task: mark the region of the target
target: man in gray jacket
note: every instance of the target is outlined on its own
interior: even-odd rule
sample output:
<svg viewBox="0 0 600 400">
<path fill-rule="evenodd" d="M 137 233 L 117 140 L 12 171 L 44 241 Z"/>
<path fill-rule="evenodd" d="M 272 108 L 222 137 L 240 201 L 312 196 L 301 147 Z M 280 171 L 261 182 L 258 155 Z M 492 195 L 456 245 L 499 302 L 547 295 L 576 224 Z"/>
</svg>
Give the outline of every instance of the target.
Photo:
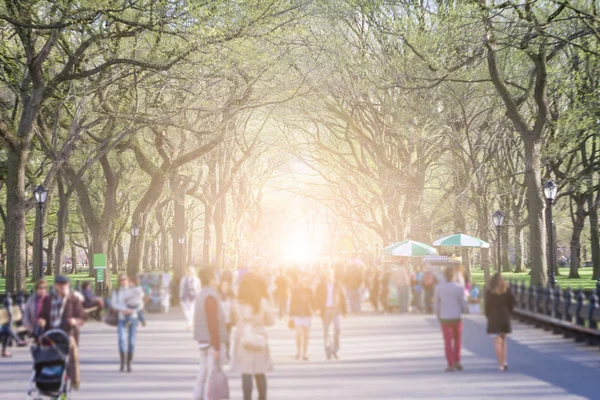
<svg viewBox="0 0 600 400">
<path fill-rule="evenodd" d="M 446 372 L 458 371 L 462 371 L 461 359 L 462 321 L 462 314 L 467 308 L 467 303 L 465 295 L 464 288 L 454 282 L 456 270 L 449 265 L 444 271 L 444 275 L 445 281 L 441 283 L 435 288 L 434 299 L 434 310 L 440 322 L 444 339 L 445 347 L 445 353 L 448 365 Z"/>
<path fill-rule="evenodd" d="M 194 329 L 194 338 L 199 343 L 200 351 L 200 357 L 199 370 L 194 391 L 194 400 L 202 400 L 206 398 L 207 387 L 210 375 L 215 367 L 220 368 L 222 365 L 225 352 L 225 346 L 229 339 L 228 336 L 223 312 L 220 306 L 217 288 L 219 283 L 217 274 L 215 269 L 211 267 L 205 267 L 200 270 L 200 280 L 202 287 L 196 298 L 195 304 Z"/>
</svg>

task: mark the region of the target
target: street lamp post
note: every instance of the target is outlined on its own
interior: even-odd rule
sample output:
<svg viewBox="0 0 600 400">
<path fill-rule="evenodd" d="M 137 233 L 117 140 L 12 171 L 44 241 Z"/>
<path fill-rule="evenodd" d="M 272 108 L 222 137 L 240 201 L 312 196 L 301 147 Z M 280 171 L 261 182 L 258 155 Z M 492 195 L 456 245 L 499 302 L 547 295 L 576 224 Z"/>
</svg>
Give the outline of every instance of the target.
<svg viewBox="0 0 600 400">
<path fill-rule="evenodd" d="M 180 245 L 180 271 L 183 272 L 185 265 L 185 251 L 184 247 L 185 241 L 185 237 L 184 235 L 180 235 L 178 239 L 178 241 Z"/>
<path fill-rule="evenodd" d="M 505 217 L 503 211 L 498 210 L 492 215 L 493 222 L 497 230 L 497 272 L 501 273 L 501 235 L 501 228 L 504 223 Z"/>
<path fill-rule="evenodd" d="M 553 289 L 556 283 L 555 259 L 554 254 L 555 242 L 553 224 L 553 220 L 552 207 L 557 195 L 557 185 L 552 180 L 548 180 L 544 185 L 543 190 L 547 202 L 546 211 L 546 222 L 548 241 L 548 257 L 547 255 L 548 267 L 549 283 Z"/>
<path fill-rule="evenodd" d="M 132 272 L 137 271 L 138 256 L 137 252 L 138 246 L 137 239 L 139 235 L 140 231 L 139 226 L 135 223 L 134 222 L 131 226 L 130 230 L 133 243 L 132 247 L 134 252 L 132 259 L 133 259 L 133 264 L 134 265 L 129 268 L 131 273 Z"/>
<path fill-rule="evenodd" d="M 44 207 L 47 197 L 48 191 L 43 185 L 39 185 L 34 191 L 34 196 L 38 206 L 39 236 L 38 249 L 35 249 L 38 251 L 39 257 L 38 261 L 39 263 L 40 278 L 44 278 L 43 257 L 43 211 Z"/>
</svg>

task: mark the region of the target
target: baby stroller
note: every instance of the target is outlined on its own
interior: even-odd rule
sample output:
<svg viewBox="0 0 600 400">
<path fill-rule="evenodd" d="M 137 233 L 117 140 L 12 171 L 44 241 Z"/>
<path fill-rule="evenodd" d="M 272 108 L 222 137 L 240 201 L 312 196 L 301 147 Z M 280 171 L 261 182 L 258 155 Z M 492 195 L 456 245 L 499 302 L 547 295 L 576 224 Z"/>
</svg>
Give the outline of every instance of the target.
<svg viewBox="0 0 600 400">
<path fill-rule="evenodd" d="M 65 332 L 57 329 L 53 329 L 46 332 L 38 338 L 38 344 L 33 346 L 31 350 L 33 358 L 33 371 L 30 379 L 27 400 L 41 400 L 45 398 L 60 400 L 66 400 L 70 398 L 71 387 L 69 378 L 67 372 L 69 363 L 70 345 L 69 338 Z"/>
</svg>

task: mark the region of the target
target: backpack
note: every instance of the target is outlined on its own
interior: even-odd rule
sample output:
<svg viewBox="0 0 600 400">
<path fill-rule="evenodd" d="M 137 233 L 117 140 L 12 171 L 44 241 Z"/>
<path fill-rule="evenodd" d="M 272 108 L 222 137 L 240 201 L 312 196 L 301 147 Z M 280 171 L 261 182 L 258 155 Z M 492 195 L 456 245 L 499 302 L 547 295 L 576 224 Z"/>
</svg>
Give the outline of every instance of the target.
<svg viewBox="0 0 600 400">
<path fill-rule="evenodd" d="M 434 285 L 435 283 L 435 278 L 434 274 L 430 271 L 426 271 L 423 275 L 422 280 L 422 286 L 425 287 L 429 287 Z"/>
</svg>

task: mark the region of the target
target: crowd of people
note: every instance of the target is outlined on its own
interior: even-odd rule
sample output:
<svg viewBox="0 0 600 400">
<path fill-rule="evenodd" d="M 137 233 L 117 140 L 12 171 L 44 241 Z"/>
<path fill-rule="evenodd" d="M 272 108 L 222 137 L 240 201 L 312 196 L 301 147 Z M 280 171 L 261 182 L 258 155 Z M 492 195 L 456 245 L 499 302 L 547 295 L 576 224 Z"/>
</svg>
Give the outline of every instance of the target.
<svg viewBox="0 0 600 400">
<path fill-rule="evenodd" d="M 254 268 L 235 274 L 231 271 L 218 271 L 213 267 L 189 268 L 178 284 L 179 300 L 186 323 L 185 328 L 192 332 L 200 352 L 200 364 L 194 392 L 194 399 L 206 399 L 210 377 L 229 362 L 231 370 L 241 375 L 244 400 L 250 400 L 255 386 L 260 400 L 267 399 L 267 375 L 273 368 L 267 330 L 278 319 L 285 321 L 296 337 L 295 360 L 310 360 L 308 352 L 314 316 L 322 318 L 324 356 L 329 360 L 340 358 L 342 317 L 360 312 L 367 298 L 376 312 L 389 312 L 396 308 L 399 313 L 418 312 L 433 312 L 440 321 L 448 372 L 464 370 L 461 360 L 463 315 L 468 312 L 468 301 L 475 291 L 461 267 L 446 266 L 441 276 L 419 266 L 400 264 L 389 267 L 368 268 L 355 262 L 333 265 L 306 267 L 287 266 L 279 269 Z M 24 308 L 23 323 L 31 336 L 36 337 L 48 329 L 64 329 L 77 345 L 80 328 L 86 320 L 86 309 L 108 309 L 106 323 L 112 313 L 117 333 L 121 372 L 131 372 L 138 325 L 145 322 L 143 311 L 148 296 L 136 279 L 120 274 L 117 286 L 109 298 L 103 299 L 94 295 L 89 283 L 84 283 L 79 292 L 70 291 L 69 277 L 56 276 L 52 293 L 48 294 L 48 286 L 45 280 L 38 281 Z M 506 338 L 511 332 L 510 317 L 514 303 L 509 287 L 499 273 L 492 277 L 485 295 L 485 314 L 488 320 L 488 334 L 492 336 L 499 367 L 503 371 L 508 370 Z M 3 342 L 2 357 L 9 357 L 5 343 L 11 339 L 21 346 L 24 342 L 11 331 L 11 323 L 2 326 Z M 77 355 L 74 353 L 73 375 L 77 377 Z"/>
</svg>

